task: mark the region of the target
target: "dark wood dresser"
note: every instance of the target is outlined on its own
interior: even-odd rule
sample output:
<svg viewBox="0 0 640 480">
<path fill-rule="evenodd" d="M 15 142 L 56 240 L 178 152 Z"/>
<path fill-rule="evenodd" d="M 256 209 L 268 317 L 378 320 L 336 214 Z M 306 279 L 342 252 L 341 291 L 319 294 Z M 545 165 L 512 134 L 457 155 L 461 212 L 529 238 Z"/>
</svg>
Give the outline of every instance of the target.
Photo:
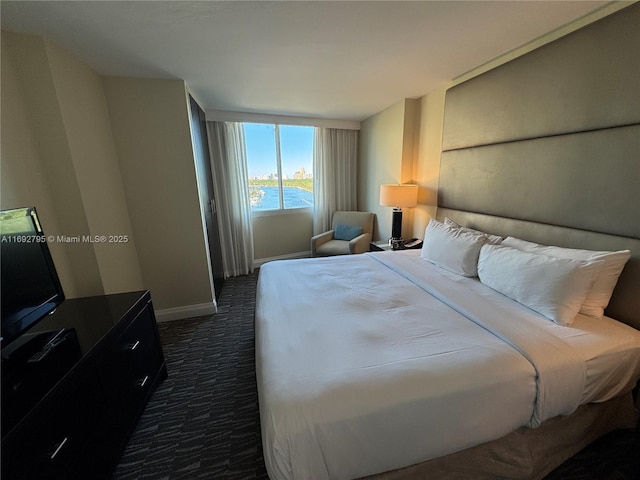
<svg viewBox="0 0 640 480">
<path fill-rule="evenodd" d="M 149 291 L 134 292 L 65 300 L 59 308 L 13 344 L 10 352 L 3 351 L 2 368 L 2 480 L 51 479 L 109 479 L 153 390 L 167 375 L 166 368 Z"/>
</svg>

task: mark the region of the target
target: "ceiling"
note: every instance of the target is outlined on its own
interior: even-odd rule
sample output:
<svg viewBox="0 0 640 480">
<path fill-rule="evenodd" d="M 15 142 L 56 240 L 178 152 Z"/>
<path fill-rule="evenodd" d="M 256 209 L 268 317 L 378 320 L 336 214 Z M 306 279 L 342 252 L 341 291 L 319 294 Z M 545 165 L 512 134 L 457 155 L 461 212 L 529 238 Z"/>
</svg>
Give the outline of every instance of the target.
<svg viewBox="0 0 640 480">
<path fill-rule="evenodd" d="M 609 3 L 605 1 L 276 1 L 4 1 L 0 3 L 2 29 L 37 34 L 52 40 L 103 75 L 184 79 L 204 109 L 210 109 L 353 120 L 362 120 L 405 98 L 419 97 L 478 66 L 546 34 Z"/>
</svg>

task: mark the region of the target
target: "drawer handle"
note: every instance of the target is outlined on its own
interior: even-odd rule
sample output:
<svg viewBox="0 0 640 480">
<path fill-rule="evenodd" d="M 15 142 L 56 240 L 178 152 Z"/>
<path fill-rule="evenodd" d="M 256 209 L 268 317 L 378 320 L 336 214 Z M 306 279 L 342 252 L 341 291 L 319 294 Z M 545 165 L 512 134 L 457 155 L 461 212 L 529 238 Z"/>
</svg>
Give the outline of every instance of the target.
<svg viewBox="0 0 640 480">
<path fill-rule="evenodd" d="M 144 387 L 147 382 L 149 378 L 149 376 L 148 375 L 143 378 L 143 379 L 138 381 L 137 384 L 140 388 Z"/>
<path fill-rule="evenodd" d="M 65 437 L 57 447 L 53 453 L 51 454 L 50 459 L 53 460 L 58 454 L 67 442 L 68 441 L 68 437 Z"/>
<path fill-rule="evenodd" d="M 138 339 L 137 341 L 130 346 L 129 348 L 132 352 L 134 350 L 139 346 L 140 342 Z"/>
</svg>

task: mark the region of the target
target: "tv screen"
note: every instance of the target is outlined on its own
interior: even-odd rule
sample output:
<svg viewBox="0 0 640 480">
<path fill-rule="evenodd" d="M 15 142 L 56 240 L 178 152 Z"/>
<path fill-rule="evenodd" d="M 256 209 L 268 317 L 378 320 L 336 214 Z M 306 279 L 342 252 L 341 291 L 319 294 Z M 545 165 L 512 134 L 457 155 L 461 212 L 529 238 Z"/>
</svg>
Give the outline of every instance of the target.
<svg viewBox="0 0 640 480">
<path fill-rule="evenodd" d="M 3 349 L 58 306 L 64 299 L 64 294 L 43 232 L 35 208 L 30 207 L 0 211 L 0 226 L 1 312 L 1 345 Z"/>
</svg>

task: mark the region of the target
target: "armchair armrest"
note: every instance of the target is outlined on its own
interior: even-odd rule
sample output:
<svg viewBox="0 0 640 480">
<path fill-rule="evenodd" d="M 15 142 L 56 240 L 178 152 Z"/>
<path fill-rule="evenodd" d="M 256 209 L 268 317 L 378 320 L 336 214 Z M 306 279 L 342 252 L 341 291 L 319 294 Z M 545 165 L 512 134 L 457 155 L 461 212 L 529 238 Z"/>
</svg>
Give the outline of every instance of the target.
<svg viewBox="0 0 640 480">
<path fill-rule="evenodd" d="M 328 231 L 311 237 L 311 253 L 312 257 L 316 257 L 317 248 L 323 244 L 333 239 L 334 234 L 334 230 L 330 230 Z"/>
<path fill-rule="evenodd" d="M 349 254 L 357 254 L 367 252 L 369 251 L 369 245 L 372 239 L 372 233 L 364 233 L 349 241 Z"/>
</svg>

